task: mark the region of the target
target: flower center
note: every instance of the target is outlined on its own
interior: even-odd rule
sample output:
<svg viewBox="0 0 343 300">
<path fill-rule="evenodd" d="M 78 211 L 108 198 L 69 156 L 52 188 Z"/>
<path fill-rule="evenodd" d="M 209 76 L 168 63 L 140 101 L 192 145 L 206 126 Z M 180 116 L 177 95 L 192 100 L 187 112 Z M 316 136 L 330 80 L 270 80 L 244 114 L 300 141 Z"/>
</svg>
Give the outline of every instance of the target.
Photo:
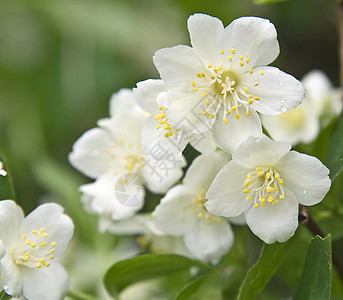
<svg viewBox="0 0 343 300">
<path fill-rule="evenodd" d="M 31 231 L 30 235 L 22 235 L 20 239 L 19 246 L 15 250 L 14 259 L 16 264 L 20 265 L 24 265 L 28 267 L 34 267 L 38 268 L 51 266 L 49 261 L 55 259 L 53 254 L 55 251 L 56 242 L 52 241 L 53 242 L 49 241 L 48 234 L 43 227 L 39 231 L 35 229 Z"/>
<path fill-rule="evenodd" d="M 156 125 L 156 128 L 157 130 L 162 129 L 166 131 L 164 135 L 166 137 L 173 136 L 175 131 L 180 131 L 178 130 L 180 129 L 174 128 L 168 123 L 168 119 L 166 117 L 163 106 L 160 106 L 159 109 L 162 112 L 154 116 L 154 120 L 158 120 L 158 125 Z"/>
<path fill-rule="evenodd" d="M 211 224 L 211 222 L 215 222 L 220 224 L 223 222 L 222 218 L 214 216 L 215 215 L 210 214 L 206 208 L 205 209 L 204 203 L 208 200 L 204 197 L 205 193 L 204 192 L 200 192 L 196 197 L 192 199 L 193 207 L 193 214 L 197 215 L 197 218 L 202 219 L 204 219 L 207 225 Z"/>
<path fill-rule="evenodd" d="M 278 203 L 279 199 L 284 200 L 285 196 L 283 188 L 283 181 L 278 172 L 274 168 L 268 167 L 256 167 L 255 171 L 247 173 L 246 179 L 243 184 L 244 186 L 243 193 L 247 194 L 246 199 L 248 202 L 252 197 L 254 202 L 253 206 L 256 208 L 260 205 L 260 207 L 265 207 L 266 204 L 270 204 L 275 205 Z"/>
<path fill-rule="evenodd" d="M 140 145 L 134 145 L 131 143 L 125 143 L 124 139 L 120 139 L 118 144 L 114 143 L 111 144 L 111 147 L 106 148 L 105 151 L 109 158 L 103 161 L 105 166 L 103 170 L 104 174 L 110 171 L 113 171 L 114 175 L 118 175 L 120 173 L 118 172 L 131 174 L 139 171 L 139 170 L 143 165 Z"/>
<path fill-rule="evenodd" d="M 227 116 L 233 112 L 235 113 L 235 118 L 239 120 L 241 116 L 236 108 L 244 107 L 246 111 L 246 115 L 249 116 L 250 105 L 255 101 L 260 101 L 260 97 L 256 97 L 251 93 L 249 93 L 249 88 L 258 86 L 259 82 L 250 83 L 251 81 L 247 82 L 248 77 L 252 76 L 256 76 L 253 69 L 248 67 L 250 59 L 235 55 L 235 49 L 233 48 L 226 54 L 223 49 L 219 52 L 223 55 L 223 61 L 221 64 L 214 66 L 210 64 L 202 71 L 196 74 L 197 78 L 190 83 L 193 88 L 193 92 L 199 94 L 199 97 L 203 99 L 206 106 L 202 114 L 207 118 L 213 119 L 220 109 L 223 111 L 223 123 L 228 124 Z M 260 71 L 259 75 L 264 75 L 264 71 Z"/>
</svg>

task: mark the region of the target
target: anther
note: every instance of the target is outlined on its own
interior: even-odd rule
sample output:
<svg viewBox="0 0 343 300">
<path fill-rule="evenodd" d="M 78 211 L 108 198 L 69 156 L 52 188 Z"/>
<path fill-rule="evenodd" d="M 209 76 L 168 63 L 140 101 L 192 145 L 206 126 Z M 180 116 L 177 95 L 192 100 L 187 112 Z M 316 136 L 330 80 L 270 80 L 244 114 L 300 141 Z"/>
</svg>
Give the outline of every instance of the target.
<svg viewBox="0 0 343 300">
<path fill-rule="evenodd" d="M 233 54 L 235 53 L 235 49 L 233 48 L 229 51 Z"/>
<path fill-rule="evenodd" d="M 236 114 L 235 117 L 237 120 L 240 119 L 241 115 L 240 114 Z"/>
<path fill-rule="evenodd" d="M 228 120 L 225 118 L 223 121 L 224 124 L 228 124 Z"/>
</svg>

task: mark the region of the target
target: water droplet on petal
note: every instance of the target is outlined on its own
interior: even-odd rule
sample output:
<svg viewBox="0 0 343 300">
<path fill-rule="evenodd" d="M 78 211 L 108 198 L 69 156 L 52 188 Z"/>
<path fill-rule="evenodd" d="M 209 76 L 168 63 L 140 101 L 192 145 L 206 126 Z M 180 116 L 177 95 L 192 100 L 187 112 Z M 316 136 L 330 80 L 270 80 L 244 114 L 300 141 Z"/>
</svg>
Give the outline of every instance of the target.
<svg viewBox="0 0 343 300">
<path fill-rule="evenodd" d="M 284 82 L 279 82 L 280 87 L 281 86 L 284 86 Z"/>
<path fill-rule="evenodd" d="M 282 112 L 286 112 L 287 111 L 287 107 L 286 106 L 282 106 L 281 109 Z"/>
<path fill-rule="evenodd" d="M 3 290 L 7 290 L 9 288 L 8 285 L 4 285 L 3 288 Z"/>
<path fill-rule="evenodd" d="M 303 193 L 306 194 L 309 192 L 305 189 L 303 189 Z"/>
<path fill-rule="evenodd" d="M 283 100 L 282 98 L 280 102 L 283 104 L 285 102 L 284 98 Z"/>
</svg>

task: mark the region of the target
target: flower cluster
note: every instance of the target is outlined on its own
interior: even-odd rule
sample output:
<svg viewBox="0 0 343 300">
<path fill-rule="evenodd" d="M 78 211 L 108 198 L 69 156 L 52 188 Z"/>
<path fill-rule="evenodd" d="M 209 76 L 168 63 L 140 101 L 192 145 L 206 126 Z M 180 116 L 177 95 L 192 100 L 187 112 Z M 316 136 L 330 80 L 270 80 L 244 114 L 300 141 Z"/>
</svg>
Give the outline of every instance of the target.
<svg viewBox="0 0 343 300">
<path fill-rule="evenodd" d="M 132 90 L 122 90 L 112 96 L 110 103 L 110 118 L 98 121 L 98 127 L 85 132 L 75 144 L 69 158 L 73 167 L 96 181 L 80 187 L 85 208 L 99 216 L 99 229 L 117 234 L 141 234 L 138 240 L 142 248 L 157 252 L 176 252 L 216 265 L 234 243 L 234 235 L 230 223 L 236 223 L 238 217 L 241 223 L 246 223 L 254 234 L 267 243 L 284 242 L 293 235 L 298 225 L 298 205 L 314 205 L 322 200 L 330 188 L 329 170 L 316 158 L 291 150 L 291 145 L 302 138 L 287 139 L 287 127 L 282 135 L 277 134 L 283 128 L 276 126 L 277 119 L 291 127 L 306 123 L 313 105 L 304 103 L 299 107 L 305 96 L 304 85 L 294 77 L 270 65 L 280 53 L 275 26 L 268 20 L 255 17 L 243 17 L 235 20 L 226 28 L 218 18 L 196 13 L 188 18 L 191 46 L 182 45 L 161 49 L 155 53 L 153 60 L 161 78 L 142 81 Z M 165 194 L 152 212 L 144 206 L 146 188 L 154 193 Z M 191 163 L 181 181 L 186 162 L 183 156 L 184 149 L 189 144 L 201 154 Z M 261 118 L 270 135 L 275 141 L 263 134 Z M 316 131 L 318 126 L 312 122 L 308 127 Z M 294 114 L 292 110 L 301 107 L 302 111 Z M 308 93 L 307 102 L 314 98 Z M 317 108 L 317 117 L 322 109 Z"/>
</svg>

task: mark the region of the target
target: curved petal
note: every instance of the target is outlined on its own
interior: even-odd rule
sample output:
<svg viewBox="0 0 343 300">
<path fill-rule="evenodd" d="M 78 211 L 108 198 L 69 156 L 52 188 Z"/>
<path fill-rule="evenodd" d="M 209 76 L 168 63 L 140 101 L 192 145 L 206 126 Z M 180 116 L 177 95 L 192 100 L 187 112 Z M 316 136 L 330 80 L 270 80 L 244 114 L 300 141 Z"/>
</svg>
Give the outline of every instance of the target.
<svg viewBox="0 0 343 300">
<path fill-rule="evenodd" d="M 191 137 L 190 142 L 191 146 L 197 150 L 199 152 L 204 154 L 213 152 L 217 149 L 217 145 L 214 141 L 213 139 L 213 135 L 211 130 L 207 130 L 209 131 L 202 132 L 201 134 L 195 134 Z"/>
<path fill-rule="evenodd" d="M 304 101 L 297 107 L 284 113 L 280 114 L 276 116 L 261 115 L 263 125 L 273 139 L 279 141 L 286 141 L 294 145 L 300 142 L 309 143 L 313 141 L 317 136 L 319 132 L 320 128 L 319 120 L 311 104 L 308 99 L 304 99 Z"/>
<path fill-rule="evenodd" d="M 262 127 L 259 115 L 253 110 L 250 111 L 250 115 L 246 117 L 245 109 L 241 107 L 242 108 L 238 108 L 238 112 L 241 116 L 241 119 L 236 119 L 234 113 L 227 116 L 228 124 L 223 124 L 222 119 L 217 119 L 213 127 L 213 137 L 216 144 L 222 149 L 232 154 L 246 138 L 250 136 L 258 136 L 262 135 Z"/>
<path fill-rule="evenodd" d="M 62 254 L 66 249 L 73 235 L 74 229 L 74 225 L 71 219 L 67 215 L 63 214 L 63 207 L 57 204 L 53 203 L 47 203 L 39 206 L 26 217 L 21 224 L 20 233 L 25 235 L 28 237 L 32 234 L 32 230 L 36 230 L 39 232 L 42 228 L 47 235 L 47 237 L 43 239 L 48 243 L 55 242 L 56 246 L 54 254 L 56 257 Z"/>
<path fill-rule="evenodd" d="M 241 144 L 233 154 L 232 158 L 236 161 L 248 168 L 254 168 L 260 166 L 267 165 L 272 165 L 276 164 L 281 157 L 285 154 L 290 151 L 291 147 L 290 143 L 282 142 L 276 142 L 272 140 L 266 136 L 256 137 L 251 136 L 242 142 Z"/>
<path fill-rule="evenodd" d="M 180 179 L 183 174 L 182 168 L 187 164 L 183 156 L 177 158 L 174 154 L 170 152 L 166 152 L 162 155 L 157 158 L 150 152 L 143 157 L 144 161 L 144 164 L 141 171 L 141 174 L 149 190 L 155 193 L 163 193 L 167 191 L 167 189 Z"/>
<path fill-rule="evenodd" d="M 109 134 L 105 130 L 98 128 L 94 128 L 84 133 L 74 144 L 72 152 L 68 155 L 69 161 L 74 167 L 86 175 L 91 178 L 95 178 L 99 176 L 104 173 L 104 169 L 108 167 L 103 163 L 108 160 L 108 155 L 106 149 L 110 149 L 113 142 L 113 140 Z"/>
<path fill-rule="evenodd" d="M 0 240 L 2 240 L 4 247 L 7 251 L 11 251 L 15 244 L 17 240 L 19 228 L 21 223 L 24 219 L 24 215 L 22 210 L 14 201 L 10 200 L 4 200 L 0 202 Z"/>
<path fill-rule="evenodd" d="M 241 166 L 232 160 L 221 169 L 209 188 L 205 197 L 209 200 L 204 204 L 211 214 L 227 217 L 236 217 L 252 206 L 252 202 L 245 200 L 246 196 L 243 192 L 243 184 L 250 170 Z"/>
<path fill-rule="evenodd" d="M 205 262 L 210 262 L 213 264 L 218 264 L 221 259 L 229 250 L 232 246 L 234 241 L 234 236 L 230 225 L 223 219 L 221 223 L 215 222 L 211 222 L 210 224 L 206 224 L 205 220 L 199 220 L 198 225 L 185 232 L 184 238 L 185 244 L 188 249 L 195 258 L 201 260 Z"/>
<path fill-rule="evenodd" d="M 232 159 L 230 155 L 222 151 L 217 151 L 212 153 L 199 155 L 192 163 L 188 169 L 184 178 L 183 183 L 186 188 L 192 191 L 197 194 L 201 192 L 206 192 L 215 177 L 218 173 L 221 168 Z"/>
<path fill-rule="evenodd" d="M 24 296 L 28 299 L 44 300 L 45 299 L 58 300 L 63 299 L 63 296 L 67 293 L 68 289 L 68 276 L 66 272 L 59 264 L 55 263 L 50 265 L 49 267 L 39 269 L 35 268 L 23 268 L 21 274 L 22 272 L 23 284 L 23 292 Z"/>
<path fill-rule="evenodd" d="M 181 185 L 178 185 L 169 190 L 158 206 L 157 206 L 152 214 L 155 218 L 153 222 L 154 225 L 165 234 L 176 236 L 182 235 L 195 225 L 197 220 L 197 216 L 193 215 L 193 206 L 192 199 L 197 196 L 197 195 L 190 191 L 185 187 Z"/>
<path fill-rule="evenodd" d="M 222 41 L 222 37 L 224 32 L 224 28 L 222 22 L 217 18 L 213 17 L 203 14 L 193 14 L 188 19 L 188 29 L 190 34 L 191 42 L 194 50 L 198 54 L 202 61 L 205 65 L 218 63 L 221 59 L 221 53 L 220 53 Z"/>
<path fill-rule="evenodd" d="M 322 200 L 330 189 L 331 181 L 328 176 L 329 170 L 316 158 L 305 154 L 299 153 L 295 151 L 291 151 L 283 156 L 276 167 L 278 170 L 286 186 L 293 191 L 300 204 L 307 205 L 312 205 L 316 204 Z"/>
<path fill-rule="evenodd" d="M 245 216 L 247 224 L 255 235 L 256 235 L 266 243 L 269 244 L 276 242 L 284 242 L 294 235 L 295 230 L 298 226 L 298 202 L 294 194 L 290 190 L 286 188 L 284 193 L 288 196 L 283 200 L 279 200 L 276 205 L 268 204 L 262 208 L 260 206 L 256 208 L 252 207 L 245 212 Z"/>
<path fill-rule="evenodd" d="M 22 295 L 22 291 L 23 287 L 22 284 L 22 280 L 19 267 L 18 266 L 14 264 L 12 256 L 8 254 L 1 259 L 1 283 L 5 292 L 13 297 L 19 297 Z"/>
<path fill-rule="evenodd" d="M 199 72 L 204 71 L 205 68 L 192 48 L 182 45 L 169 48 L 163 48 L 156 52 L 153 58 L 155 66 L 159 72 L 162 79 L 167 85 L 168 89 L 174 89 L 180 92 L 192 92 L 193 90 L 192 81 L 198 82 L 196 81 L 200 79 L 196 76 Z"/>
<path fill-rule="evenodd" d="M 277 39 L 277 33 L 275 27 L 269 20 L 256 17 L 242 17 L 235 20 L 226 27 L 223 37 L 223 49 L 231 50 L 230 49 L 234 48 L 236 54 L 250 59 L 249 65 L 252 67 L 260 65 L 267 65 L 276 59 L 279 53 L 279 45 Z"/>
<path fill-rule="evenodd" d="M 301 103 L 305 96 L 305 90 L 301 82 L 292 76 L 279 70 L 278 68 L 272 67 L 261 67 L 254 69 L 253 74 L 244 82 L 249 88 L 249 92 L 255 97 L 259 97 L 261 101 L 254 101 L 251 107 L 262 114 L 271 115 L 276 115 L 296 107 Z M 265 74 L 260 75 L 260 71 Z M 258 83 L 258 85 L 254 85 Z"/>
<path fill-rule="evenodd" d="M 139 106 L 144 110 L 152 114 L 156 113 L 159 111 L 156 99 L 159 93 L 166 91 L 166 86 L 164 82 L 162 80 L 158 79 L 147 79 L 149 80 L 142 81 L 137 83 L 137 88 L 133 88 L 134 95 Z"/>
</svg>

